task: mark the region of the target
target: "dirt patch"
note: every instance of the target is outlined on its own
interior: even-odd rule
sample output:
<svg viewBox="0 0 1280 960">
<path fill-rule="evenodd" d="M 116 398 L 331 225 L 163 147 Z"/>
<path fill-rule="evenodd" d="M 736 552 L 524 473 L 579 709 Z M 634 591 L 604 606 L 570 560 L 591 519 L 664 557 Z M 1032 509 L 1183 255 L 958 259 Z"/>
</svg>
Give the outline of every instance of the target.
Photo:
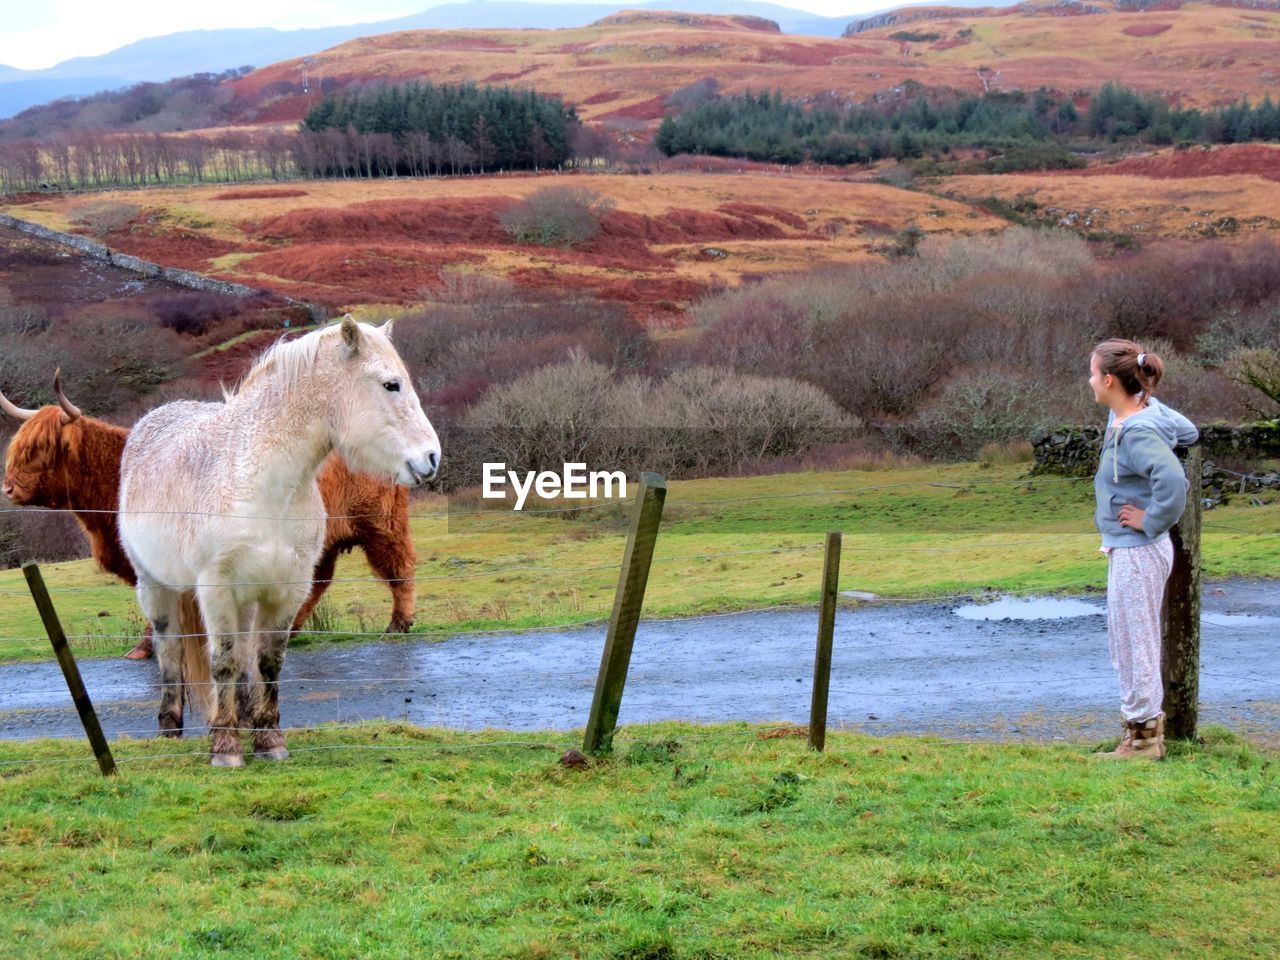
<svg viewBox="0 0 1280 960">
<path fill-rule="evenodd" d="M 1164 33 L 1172 28 L 1172 24 L 1164 23 L 1155 23 L 1145 24 L 1137 24 L 1127 27 L 1121 31 L 1125 35 L 1133 37 L 1146 37 L 1155 36 Z"/>
<path fill-rule="evenodd" d="M 928 49 L 932 51 L 944 51 L 968 44 L 972 42 L 966 39 L 950 38 L 930 45 Z"/>
</svg>

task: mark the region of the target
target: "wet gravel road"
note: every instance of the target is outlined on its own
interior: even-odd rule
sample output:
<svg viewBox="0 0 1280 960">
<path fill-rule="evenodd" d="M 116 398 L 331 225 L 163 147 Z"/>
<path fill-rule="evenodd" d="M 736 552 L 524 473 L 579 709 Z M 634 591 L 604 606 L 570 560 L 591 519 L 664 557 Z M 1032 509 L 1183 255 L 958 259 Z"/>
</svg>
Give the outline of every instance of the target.
<svg viewBox="0 0 1280 960">
<path fill-rule="evenodd" d="M 868 604 L 839 612 L 836 623 L 829 722 L 873 732 L 937 733 L 950 737 L 1081 740 L 1113 735 L 1118 727 L 1118 686 L 1107 657 L 1102 599 L 968 606 L 951 603 Z M 437 642 L 387 642 L 294 650 L 288 655 L 282 680 L 282 717 L 286 727 L 384 718 L 460 729 L 567 730 L 583 726 L 588 714 L 604 636 L 603 625 L 582 628 L 506 635 L 460 636 Z M 807 723 L 817 611 L 772 611 L 643 623 L 638 633 L 619 723 L 671 720 Z M 1280 581 L 1229 581 L 1205 586 L 1200 720 L 1226 724 L 1263 742 L 1280 745 Z M 58 668 L 51 662 L 0 667 L 0 738 L 83 735 Z M 158 702 L 157 671 L 153 661 L 87 660 L 80 667 L 107 736 L 152 736 Z M 203 730 L 188 719 L 190 733 Z"/>
</svg>

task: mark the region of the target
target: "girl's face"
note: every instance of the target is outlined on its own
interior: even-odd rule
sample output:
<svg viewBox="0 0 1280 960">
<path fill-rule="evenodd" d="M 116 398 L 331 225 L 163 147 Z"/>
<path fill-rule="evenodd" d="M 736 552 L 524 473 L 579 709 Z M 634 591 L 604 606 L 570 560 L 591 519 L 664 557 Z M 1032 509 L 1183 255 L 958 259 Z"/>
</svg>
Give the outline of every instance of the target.
<svg viewBox="0 0 1280 960">
<path fill-rule="evenodd" d="M 1111 399 L 1110 395 L 1117 385 L 1115 378 L 1111 375 L 1103 374 L 1100 368 L 1100 358 L 1094 353 L 1090 360 L 1090 371 L 1089 384 L 1098 403 L 1107 405 Z"/>
</svg>

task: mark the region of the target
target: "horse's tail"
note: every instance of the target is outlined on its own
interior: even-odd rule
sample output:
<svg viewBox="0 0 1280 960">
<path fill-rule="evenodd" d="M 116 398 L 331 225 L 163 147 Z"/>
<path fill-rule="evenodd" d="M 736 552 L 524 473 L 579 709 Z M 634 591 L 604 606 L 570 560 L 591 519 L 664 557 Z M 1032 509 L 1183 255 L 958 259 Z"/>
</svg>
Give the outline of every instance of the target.
<svg viewBox="0 0 1280 960">
<path fill-rule="evenodd" d="M 182 636 L 183 666 L 183 681 L 187 686 L 187 699 L 191 703 L 193 711 L 206 724 L 212 720 L 214 701 L 212 679 L 206 631 L 194 593 L 188 592 L 183 594 L 179 607 L 179 629 Z"/>
</svg>

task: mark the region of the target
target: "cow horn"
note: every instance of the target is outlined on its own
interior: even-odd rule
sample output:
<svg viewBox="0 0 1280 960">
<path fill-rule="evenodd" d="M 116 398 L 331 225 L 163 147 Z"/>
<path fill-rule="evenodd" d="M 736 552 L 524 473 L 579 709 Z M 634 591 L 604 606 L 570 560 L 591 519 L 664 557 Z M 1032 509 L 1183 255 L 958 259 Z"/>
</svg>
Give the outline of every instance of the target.
<svg viewBox="0 0 1280 960">
<path fill-rule="evenodd" d="M 54 389 L 57 400 L 63 411 L 63 423 L 69 423 L 81 417 L 83 412 L 69 401 L 62 389 L 60 379 L 60 368 L 55 370 Z"/>
<path fill-rule="evenodd" d="M 24 421 L 29 419 L 37 413 L 37 410 L 29 409 L 25 409 L 18 407 L 0 392 L 0 409 L 6 414 L 16 419 Z"/>
</svg>

